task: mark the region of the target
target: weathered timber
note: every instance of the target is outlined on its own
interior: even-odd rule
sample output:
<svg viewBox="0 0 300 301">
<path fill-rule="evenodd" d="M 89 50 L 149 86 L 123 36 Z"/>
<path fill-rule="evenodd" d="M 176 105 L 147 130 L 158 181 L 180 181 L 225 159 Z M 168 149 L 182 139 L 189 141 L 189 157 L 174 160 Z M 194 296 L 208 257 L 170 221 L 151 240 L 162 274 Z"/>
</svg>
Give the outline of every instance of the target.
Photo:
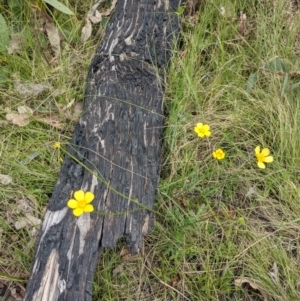
<svg viewBox="0 0 300 301">
<path fill-rule="evenodd" d="M 142 245 L 142 239 L 149 231 L 153 223 L 152 209 L 159 177 L 163 120 L 163 89 L 160 76 L 169 58 L 172 40 L 178 32 L 179 24 L 175 12 L 181 0 L 119 0 L 114 13 L 107 28 L 104 39 L 93 60 L 88 74 L 84 110 L 76 129 L 63 164 L 40 230 L 31 274 L 26 290 L 25 301 L 38 300 L 48 301 L 57 300 L 65 300 L 76 301 L 91 300 L 94 271 L 103 248 L 113 248 L 120 237 L 126 236 L 132 252 L 138 252 Z M 65 207 L 72 192 L 80 189 L 94 192 L 95 198 L 93 205 L 99 213 L 84 214 L 78 218 L 74 217 L 71 210 Z"/>
</svg>

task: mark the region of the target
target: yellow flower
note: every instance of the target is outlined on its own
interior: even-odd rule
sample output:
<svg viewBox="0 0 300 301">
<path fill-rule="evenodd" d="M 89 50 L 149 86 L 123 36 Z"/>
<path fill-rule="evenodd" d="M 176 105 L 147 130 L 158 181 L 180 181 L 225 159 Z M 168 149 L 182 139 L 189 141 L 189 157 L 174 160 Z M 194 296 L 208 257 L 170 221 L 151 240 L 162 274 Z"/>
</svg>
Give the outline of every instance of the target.
<svg viewBox="0 0 300 301">
<path fill-rule="evenodd" d="M 93 193 L 88 191 L 85 194 L 83 190 L 79 190 L 74 193 L 74 199 L 70 199 L 67 204 L 68 207 L 72 209 L 74 209 L 73 212 L 74 215 L 78 217 L 79 216 L 83 214 L 85 212 L 92 212 L 95 210 L 94 209 L 93 205 L 89 204 L 89 203 L 93 201 L 94 197 L 94 195 Z"/>
<path fill-rule="evenodd" d="M 225 158 L 225 152 L 221 149 L 220 148 L 218 149 L 215 151 L 214 151 L 212 155 L 213 155 L 213 157 L 219 160 L 221 160 Z"/>
<path fill-rule="evenodd" d="M 195 128 L 194 126 L 194 131 L 196 132 L 198 136 L 202 138 L 206 136 L 209 137 L 211 134 L 210 130 L 210 126 L 206 124 L 201 123 L 197 123 L 196 126 Z"/>
<path fill-rule="evenodd" d="M 263 148 L 261 152 L 260 150 L 260 146 L 257 146 L 255 149 L 255 154 L 258 162 L 257 163 L 258 167 L 262 169 L 266 169 L 264 168 L 266 167 L 264 163 L 269 163 L 273 162 L 273 156 L 270 156 L 270 150 L 267 148 Z"/>
<path fill-rule="evenodd" d="M 60 148 L 61 147 L 61 143 L 59 142 L 55 142 L 53 146 L 55 149 Z"/>
</svg>

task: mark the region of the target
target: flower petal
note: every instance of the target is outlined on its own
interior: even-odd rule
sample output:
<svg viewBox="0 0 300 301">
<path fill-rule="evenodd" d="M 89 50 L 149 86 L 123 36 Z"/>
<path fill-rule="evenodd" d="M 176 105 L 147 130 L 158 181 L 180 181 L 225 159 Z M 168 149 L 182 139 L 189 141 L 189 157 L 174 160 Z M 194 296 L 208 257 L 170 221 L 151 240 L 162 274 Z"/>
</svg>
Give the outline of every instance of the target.
<svg viewBox="0 0 300 301">
<path fill-rule="evenodd" d="M 197 123 L 196 127 L 197 125 L 197 128 L 202 128 L 203 127 L 203 123 Z"/>
<path fill-rule="evenodd" d="M 264 156 L 268 156 L 270 154 L 270 150 L 267 148 L 263 148 L 261 152 Z"/>
<path fill-rule="evenodd" d="M 82 208 L 77 208 L 73 210 L 73 214 L 78 217 L 78 216 L 82 215 L 84 211 L 83 210 Z"/>
<path fill-rule="evenodd" d="M 219 155 L 219 159 L 224 159 L 225 157 L 225 153 L 221 150 L 220 149 Z"/>
<path fill-rule="evenodd" d="M 268 156 L 264 158 L 264 162 L 269 163 L 273 162 L 274 159 L 273 156 Z"/>
<path fill-rule="evenodd" d="M 60 142 L 55 142 L 53 146 L 55 148 L 60 148 L 61 146 Z"/>
<path fill-rule="evenodd" d="M 264 167 L 266 167 L 264 163 L 259 161 L 257 164 L 259 168 L 264 169 L 266 168 Z"/>
<path fill-rule="evenodd" d="M 203 130 L 205 131 L 209 131 L 210 130 L 210 126 L 206 124 L 204 125 L 203 126 Z"/>
<path fill-rule="evenodd" d="M 84 200 L 87 202 L 85 203 L 89 203 L 93 201 L 94 199 L 94 194 L 91 192 L 89 191 L 85 193 Z"/>
<path fill-rule="evenodd" d="M 83 190 L 79 190 L 74 193 L 74 198 L 78 201 L 83 201 L 84 199 L 84 194 Z"/>
<path fill-rule="evenodd" d="M 72 199 L 70 199 L 67 204 L 68 207 L 72 209 L 76 209 L 78 206 L 78 202 L 76 200 Z"/>
<path fill-rule="evenodd" d="M 260 154 L 260 146 L 256 146 L 255 151 L 256 156 L 257 155 Z"/>
<path fill-rule="evenodd" d="M 85 211 L 83 212 L 93 212 L 94 210 L 94 209 L 93 205 L 89 204 L 85 206 L 83 210 Z"/>
</svg>

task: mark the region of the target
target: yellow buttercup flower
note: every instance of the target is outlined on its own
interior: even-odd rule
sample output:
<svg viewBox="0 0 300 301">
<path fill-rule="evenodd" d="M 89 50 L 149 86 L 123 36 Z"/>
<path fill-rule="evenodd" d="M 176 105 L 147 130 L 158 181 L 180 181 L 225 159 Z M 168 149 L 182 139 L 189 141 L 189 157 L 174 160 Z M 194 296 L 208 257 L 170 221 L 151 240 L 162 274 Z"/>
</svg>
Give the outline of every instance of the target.
<svg viewBox="0 0 300 301">
<path fill-rule="evenodd" d="M 61 143 L 59 142 L 55 142 L 53 146 L 55 149 L 60 148 L 61 147 Z"/>
<path fill-rule="evenodd" d="M 260 146 L 257 146 L 255 149 L 255 153 L 257 160 L 257 164 L 259 168 L 264 169 L 266 167 L 264 163 L 270 163 L 274 161 L 273 156 L 270 156 L 270 150 L 267 148 L 263 148 L 261 152 L 260 150 Z"/>
<path fill-rule="evenodd" d="M 202 138 L 206 136 L 207 137 L 209 137 L 211 134 L 210 130 L 210 126 L 206 124 L 201 123 L 197 123 L 196 126 L 195 128 L 194 126 L 194 131 L 196 132 L 198 136 Z"/>
<path fill-rule="evenodd" d="M 68 207 L 72 209 L 74 209 L 73 212 L 74 215 L 78 217 L 84 213 L 88 212 L 92 212 L 95 210 L 94 209 L 93 205 L 89 204 L 89 203 L 93 201 L 94 197 L 94 195 L 93 193 L 88 191 L 85 194 L 83 190 L 79 190 L 74 193 L 74 199 L 70 199 L 67 204 Z"/>
<path fill-rule="evenodd" d="M 221 149 L 220 148 L 218 149 L 215 151 L 214 151 L 212 155 L 213 155 L 213 157 L 219 160 L 221 160 L 225 158 L 225 152 Z"/>
</svg>

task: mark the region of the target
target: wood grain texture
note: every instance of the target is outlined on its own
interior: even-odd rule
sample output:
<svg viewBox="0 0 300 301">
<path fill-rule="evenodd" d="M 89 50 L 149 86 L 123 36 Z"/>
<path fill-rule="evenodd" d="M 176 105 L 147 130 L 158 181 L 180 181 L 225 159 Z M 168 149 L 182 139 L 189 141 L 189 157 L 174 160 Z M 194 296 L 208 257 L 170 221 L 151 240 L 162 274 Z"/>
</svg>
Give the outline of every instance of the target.
<svg viewBox="0 0 300 301">
<path fill-rule="evenodd" d="M 165 67 L 170 55 L 171 44 L 179 29 L 179 24 L 175 12 L 181 0 L 158 1 L 142 0 L 119 0 L 114 13 L 108 25 L 104 39 L 93 60 L 88 75 L 84 111 L 77 126 L 68 150 L 71 156 L 66 156 L 42 224 L 37 244 L 31 276 L 28 283 L 24 300 L 68 300 L 76 301 L 91 300 L 93 275 L 100 255 L 103 248 L 113 248 L 117 240 L 125 235 L 132 252 L 139 252 L 143 238 L 149 231 L 153 223 L 152 210 L 159 178 L 163 119 L 163 89 L 160 76 Z M 103 214 L 84 214 L 78 218 L 74 217 L 71 210 L 65 206 L 72 192 L 80 189 L 93 192 L 95 196 L 93 203 L 96 210 Z"/>
</svg>

